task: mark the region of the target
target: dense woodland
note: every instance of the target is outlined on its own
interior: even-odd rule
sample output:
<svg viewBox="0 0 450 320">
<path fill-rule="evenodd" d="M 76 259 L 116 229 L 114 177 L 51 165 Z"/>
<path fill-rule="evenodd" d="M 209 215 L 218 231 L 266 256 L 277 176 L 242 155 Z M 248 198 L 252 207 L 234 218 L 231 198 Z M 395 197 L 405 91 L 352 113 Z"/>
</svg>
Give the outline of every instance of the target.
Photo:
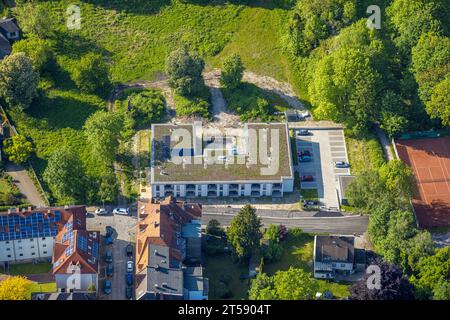
<svg viewBox="0 0 450 320">
<path fill-rule="evenodd" d="M 15 17 L 23 33 L 21 40 L 13 44 L 13 53 L 0 63 L 0 95 L 2 104 L 22 137 L 6 141 L 5 155 L 17 164 L 31 161 L 53 204 L 115 202 L 119 185 L 113 169 L 113 162 L 121 162 L 126 170 L 131 160 L 130 140 L 136 131 L 156 122 L 165 121 L 165 98 L 159 90 L 129 91 L 110 108 L 106 101 L 115 85 L 141 80 L 153 80 L 167 74 L 173 93 L 177 116 L 210 118 L 210 98 L 201 71 L 222 68 L 221 87 L 231 109 L 245 121 L 257 119 L 270 122 L 283 107 L 274 97 L 241 79 L 244 69 L 291 83 L 316 120 L 332 120 L 346 125 L 348 138 L 356 145 L 360 143 L 368 147 L 374 127 L 378 126 L 391 137 L 408 131 L 447 130 L 450 122 L 450 2 L 446 0 L 303 0 L 243 1 L 169 0 L 147 1 L 95 0 L 75 1 L 81 7 L 82 23 L 80 30 L 69 30 L 66 25 L 66 9 L 73 1 L 38 1 L 16 0 L 17 8 L 0 7 L 4 16 Z M 387 273 L 410 281 L 416 298 L 450 298 L 450 254 L 448 249 L 435 249 L 429 231 L 418 230 L 408 203 L 414 184 L 410 170 L 398 162 L 373 161 L 369 153 L 368 170 L 358 170 L 358 177 L 351 187 L 351 205 L 357 210 L 370 215 L 369 234 L 378 254 L 395 267 L 384 266 Z M 381 29 L 368 29 L 366 8 L 377 4 L 381 9 Z M 355 287 L 353 297 L 390 298 L 382 293 L 370 296 Z M 260 279 L 259 287 L 274 283 L 269 279 Z M 407 298 L 412 288 L 403 286 Z M 124 169 L 125 175 L 134 175 Z M 253 297 L 259 296 L 255 288 Z"/>
</svg>

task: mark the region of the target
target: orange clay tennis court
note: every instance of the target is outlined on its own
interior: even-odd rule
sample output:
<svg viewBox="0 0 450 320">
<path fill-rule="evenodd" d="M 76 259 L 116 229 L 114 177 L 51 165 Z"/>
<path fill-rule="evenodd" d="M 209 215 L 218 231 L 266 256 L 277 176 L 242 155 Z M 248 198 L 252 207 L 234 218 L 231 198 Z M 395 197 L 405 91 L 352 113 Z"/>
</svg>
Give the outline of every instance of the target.
<svg viewBox="0 0 450 320">
<path fill-rule="evenodd" d="M 423 228 L 450 226 L 450 137 L 442 137 L 440 138 L 432 138 L 408 140 L 398 140 L 395 142 L 398 154 L 401 160 L 412 168 L 418 184 L 418 189 L 412 201 L 419 224 Z"/>
</svg>

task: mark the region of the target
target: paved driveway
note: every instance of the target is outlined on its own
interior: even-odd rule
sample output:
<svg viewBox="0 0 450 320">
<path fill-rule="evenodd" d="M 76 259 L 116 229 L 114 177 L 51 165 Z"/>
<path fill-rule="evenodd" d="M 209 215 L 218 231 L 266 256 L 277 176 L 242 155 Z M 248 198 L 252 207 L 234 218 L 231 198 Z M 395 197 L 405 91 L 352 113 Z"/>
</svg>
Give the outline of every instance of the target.
<svg viewBox="0 0 450 320">
<path fill-rule="evenodd" d="M 9 163 L 7 163 L 5 167 L 5 172 L 9 175 L 14 179 L 14 184 L 18 187 L 20 191 L 27 199 L 29 203 L 37 207 L 46 207 L 45 202 L 40 193 L 29 176 L 27 170 L 21 166 Z"/>
<path fill-rule="evenodd" d="M 333 162 L 338 161 L 343 161 L 348 162 L 344 133 L 342 129 L 337 128 L 335 129 L 308 129 L 312 134 L 308 136 L 296 136 L 297 152 L 308 151 L 312 154 L 312 162 L 299 162 L 298 170 L 301 176 L 306 175 L 312 175 L 315 181 L 309 182 L 302 182 L 300 186 L 304 189 L 317 189 L 319 198 L 323 205 L 327 208 L 337 210 L 339 207 L 337 191 L 339 186 L 338 175 L 350 175 L 350 169 L 346 168 L 345 169 L 335 168 Z"/>
<path fill-rule="evenodd" d="M 121 216 L 117 215 L 99 216 L 89 213 L 87 221 L 87 226 L 88 230 L 99 230 L 102 235 L 100 268 L 99 285 L 99 295 L 100 299 L 109 300 L 124 300 L 126 288 L 126 261 L 135 259 L 126 257 L 126 247 L 130 242 L 134 246 L 135 239 L 136 213 L 132 211 L 133 216 Z M 106 277 L 106 263 L 104 259 L 107 250 L 113 250 L 113 262 L 114 270 L 113 277 Z M 113 236 L 114 242 L 112 245 L 106 246 L 104 238 L 106 226 L 111 226 L 114 230 Z M 103 287 L 105 279 L 112 280 L 112 293 L 109 295 L 103 295 Z M 96 208 L 88 208 L 88 212 L 93 212 Z M 111 213 L 113 208 L 109 208 Z"/>
</svg>

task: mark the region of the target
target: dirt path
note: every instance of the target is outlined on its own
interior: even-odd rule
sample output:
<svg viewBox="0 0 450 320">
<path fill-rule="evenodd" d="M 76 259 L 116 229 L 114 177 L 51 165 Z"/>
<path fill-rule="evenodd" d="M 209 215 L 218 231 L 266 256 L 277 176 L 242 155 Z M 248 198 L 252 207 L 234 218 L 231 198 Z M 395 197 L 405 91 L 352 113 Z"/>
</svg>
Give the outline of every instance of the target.
<svg viewBox="0 0 450 320">
<path fill-rule="evenodd" d="M 9 175 L 14 179 L 14 184 L 18 187 L 20 191 L 27 199 L 29 203 L 37 207 L 44 207 L 46 206 L 45 202 L 40 193 L 29 176 L 27 170 L 21 166 L 9 163 L 5 164 L 5 172 Z"/>
<path fill-rule="evenodd" d="M 392 152 L 391 145 L 385 133 L 377 126 L 375 127 L 378 138 L 382 147 L 387 160 L 388 161 L 395 160 L 395 157 Z"/>
</svg>

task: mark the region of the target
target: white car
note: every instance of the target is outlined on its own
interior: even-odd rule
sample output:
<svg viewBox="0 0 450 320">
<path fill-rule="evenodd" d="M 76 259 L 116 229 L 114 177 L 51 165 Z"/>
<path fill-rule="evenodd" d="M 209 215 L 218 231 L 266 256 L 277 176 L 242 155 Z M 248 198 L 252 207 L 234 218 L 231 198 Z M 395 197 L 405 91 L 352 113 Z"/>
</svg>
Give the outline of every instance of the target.
<svg viewBox="0 0 450 320">
<path fill-rule="evenodd" d="M 127 261 L 127 272 L 133 272 L 133 261 Z"/>
<path fill-rule="evenodd" d="M 334 162 L 334 166 L 337 168 L 348 168 L 349 166 L 350 165 L 346 162 L 342 161 L 336 161 L 338 162 Z"/>
<path fill-rule="evenodd" d="M 114 214 L 121 215 L 129 215 L 129 209 L 127 208 L 115 208 L 113 211 Z"/>
<path fill-rule="evenodd" d="M 107 215 L 108 213 L 108 211 L 104 208 L 99 208 L 95 210 L 95 214 L 98 215 Z"/>
</svg>

